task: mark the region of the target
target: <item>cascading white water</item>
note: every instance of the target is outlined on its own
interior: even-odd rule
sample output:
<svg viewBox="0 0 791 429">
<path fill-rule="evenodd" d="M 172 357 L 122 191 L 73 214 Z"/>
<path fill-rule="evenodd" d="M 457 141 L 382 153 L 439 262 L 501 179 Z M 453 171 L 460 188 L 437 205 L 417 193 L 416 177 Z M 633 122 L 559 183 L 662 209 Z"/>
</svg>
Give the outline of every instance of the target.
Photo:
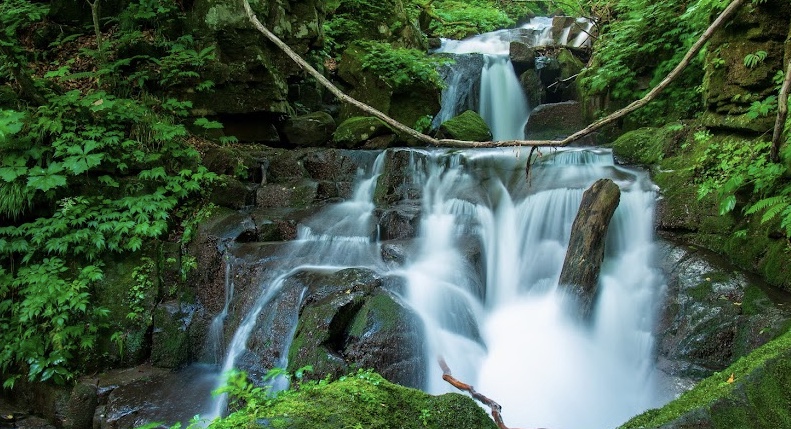
<svg viewBox="0 0 791 429">
<path fill-rule="evenodd" d="M 520 174 L 524 165 L 513 166 L 513 151 L 478 151 L 452 155 L 466 157 L 468 162 L 447 164 L 438 153 L 433 155 L 424 189 L 424 207 L 421 250 L 403 272 L 409 283 L 408 300 L 425 320 L 430 362 L 442 354 L 457 378 L 470 382 L 503 405 L 508 424 L 513 426 L 580 429 L 613 427 L 646 408 L 658 405 L 669 398 L 656 388 L 652 351 L 653 314 L 663 281 L 653 266 L 652 218 L 655 193 L 644 174 L 616 167 L 609 152 L 563 151 L 536 165 L 534 181 L 536 192 L 518 197 L 524 188 L 524 174 L 519 181 L 503 174 Z M 611 177 L 622 187 L 622 201 L 612 221 L 601 279 L 601 288 L 591 325 L 584 327 L 566 306 L 563 292 L 556 289 L 571 229 L 584 189 L 601 177 Z M 460 243 L 469 230 L 476 231 L 484 250 L 485 293 L 480 295 L 480 280 L 463 256 Z M 438 393 L 454 390 L 442 381 L 438 364 L 428 368 L 429 392 Z"/>
</svg>

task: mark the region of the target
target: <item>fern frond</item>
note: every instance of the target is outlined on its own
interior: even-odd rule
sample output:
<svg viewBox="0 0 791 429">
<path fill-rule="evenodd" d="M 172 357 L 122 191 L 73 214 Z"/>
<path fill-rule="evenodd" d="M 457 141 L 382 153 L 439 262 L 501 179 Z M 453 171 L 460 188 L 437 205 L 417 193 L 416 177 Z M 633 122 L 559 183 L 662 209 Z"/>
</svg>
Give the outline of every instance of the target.
<svg viewBox="0 0 791 429">
<path fill-rule="evenodd" d="M 787 198 L 786 196 L 781 195 L 779 196 L 775 196 L 762 199 L 753 204 L 745 210 L 745 214 L 751 215 L 777 205 L 785 203 L 785 205 L 788 205 Z"/>
<path fill-rule="evenodd" d="M 788 202 L 783 202 L 772 206 L 765 211 L 761 219 L 761 223 L 766 223 L 774 219 L 778 214 L 782 212 L 789 207 Z"/>
</svg>

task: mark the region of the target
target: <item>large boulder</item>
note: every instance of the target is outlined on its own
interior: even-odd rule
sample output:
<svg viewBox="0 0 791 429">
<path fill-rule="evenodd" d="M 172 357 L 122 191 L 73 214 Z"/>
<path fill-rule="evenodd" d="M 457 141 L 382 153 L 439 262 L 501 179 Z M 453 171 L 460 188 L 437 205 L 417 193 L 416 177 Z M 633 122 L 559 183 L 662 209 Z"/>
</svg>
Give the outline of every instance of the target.
<svg viewBox="0 0 791 429">
<path fill-rule="evenodd" d="M 581 110 L 580 104 L 574 101 L 569 101 L 565 102 L 541 104 L 532 111 L 525 127 L 525 134 L 527 139 L 556 139 L 565 137 L 574 133 L 584 128 L 587 124 Z"/>
<path fill-rule="evenodd" d="M 286 139 L 289 143 L 299 146 L 324 146 L 330 139 L 336 128 L 336 124 L 332 116 L 325 112 L 315 112 L 309 114 L 291 118 L 285 122 L 283 132 Z"/>
<path fill-rule="evenodd" d="M 372 368 L 391 381 L 408 386 L 423 387 L 424 352 L 422 345 L 423 327 L 418 316 L 386 288 L 386 283 L 394 279 L 382 279 L 369 270 L 349 268 L 331 274 L 303 271 L 289 277 L 286 286 L 297 284 L 306 291 L 299 314 L 299 320 L 289 352 L 288 366 L 292 371 L 306 365 L 312 365 L 315 371 L 309 377 L 321 379 L 328 375 L 341 376 L 354 367 Z"/>
<path fill-rule="evenodd" d="M 662 268 L 667 278 L 666 304 L 662 308 L 656 331 L 660 370 L 673 376 L 696 380 L 722 370 L 735 361 L 783 332 L 791 318 L 789 311 L 775 305 L 765 291 L 768 287 L 756 279 L 737 272 L 723 260 L 701 249 L 662 241 L 660 248 Z"/>
<path fill-rule="evenodd" d="M 479 141 L 489 141 L 493 138 L 490 129 L 479 114 L 471 110 L 467 110 L 455 117 L 444 122 L 440 125 L 439 134 L 442 138 L 447 138 L 460 140 Z"/>
<path fill-rule="evenodd" d="M 377 118 L 373 117 L 352 117 L 342 122 L 333 135 L 333 144 L 339 147 L 348 148 L 359 148 L 373 138 L 394 133 L 384 122 Z"/>
</svg>

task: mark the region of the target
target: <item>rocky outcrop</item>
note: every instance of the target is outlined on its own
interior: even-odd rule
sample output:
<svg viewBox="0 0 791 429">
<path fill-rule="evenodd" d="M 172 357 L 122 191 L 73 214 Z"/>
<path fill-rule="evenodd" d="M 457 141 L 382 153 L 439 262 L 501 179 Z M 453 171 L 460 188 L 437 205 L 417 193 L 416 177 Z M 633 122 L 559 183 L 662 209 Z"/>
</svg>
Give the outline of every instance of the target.
<svg viewBox="0 0 791 429">
<path fill-rule="evenodd" d="M 600 179 L 584 192 L 578 213 L 572 226 L 568 248 L 558 284 L 564 286 L 574 298 L 579 309 L 579 316 L 583 319 L 589 319 L 597 293 L 599 273 L 604 256 L 604 245 L 610 221 L 620 201 L 620 189 L 611 179 Z"/>
<path fill-rule="evenodd" d="M 333 133 L 337 127 L 334 119 L 327 112 L 314 112 L 315 113 L 290 118 L 285 122 L 283 132 L 285 139 L 290 143 L 299 146 L 324 146 L 330 139 Z"/>
<path fill-rule="evenodd" d="M 471 110 L 466 110 L 457 116 L 440 124 L 439 133 L 440 138 L 445 138 L 461 140 L 476 141 L 489 141 L 493 138 L 490 129 L 479 114 Z"/>
<path fill-rule="evenodd" d="M 527 139 L 560 139 L 572 134 L 584 128 L 587 124 L 581 110 L 580 103 L 573 101 L 547 104 L 541 104 L 532 111 L 525 127 L 525 134 Z"/>
<path fill-rule="evenodd" d="M 773 115 L 747 115 L 753 103 L 778 93 L 772 81 L 777 70 L 784 70 L 788 60 L 787 40 L 789 33 L 788 23 L 791 18 L 791 12 L 781 0 L 772 0 L 760 3 L 746 3 L 738 11 L 726 31 L 715 32 L 707 50 L 703 95 L 706 111 L 701 120 L 704 126 L 741 132 L 758 133 L 771 132 L 775 119 Z M 748 64 L 747 57 L 761 52 L 765 53 L 765 58 Z"/>
<path fill-rule="evenodd" d="M 667 278 L 666 304 L 662 309 L 656 330 L 660 370 L 674 376 L 696 380 L 722 370 L 738 359 L 782 333 L 791 318 L 791 313 L 782 306 L 777 306 L 767 294 L 768 287 L 755 278 L 734 272 L 733 268 L 719 257 L 700 249 L 665 241 L 661 245 L 661 266 Z"/>
<path fill-rule="evenodd" d="M 376 117 L 353 117 L 346 120 L 341 123 L 333 135 L 333 144 L 339 147 L 348 148 L 357 148 L 361 147 L 371 140 L 377 137 L 389 134 L 393 134 L 393 132 L 384 122 Z"/>
</svg>

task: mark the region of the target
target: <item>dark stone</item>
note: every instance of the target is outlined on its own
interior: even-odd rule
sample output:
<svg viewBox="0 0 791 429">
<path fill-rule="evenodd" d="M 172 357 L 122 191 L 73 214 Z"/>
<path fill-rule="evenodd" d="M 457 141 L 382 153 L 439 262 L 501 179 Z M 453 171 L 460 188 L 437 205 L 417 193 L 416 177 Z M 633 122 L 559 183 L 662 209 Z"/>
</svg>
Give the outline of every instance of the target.
<svg viewBox="0 0 791 429">
<path fill-rule="evenodd" d="M 667 280 L 666 302 L 661 310 L 656 332 L 659 368 L 670 375 L 698 380 L 724 368 L 781 333 L 791 317 L 790 311 L 775 305 L 765 291 L 770 289 L 764 283 L 753 277 L 736 272 L 733 267 L 721 258 L 701 249 L 661 240 L 660 248 L 662 267 Z"/>
<path fill-rule="evenodd" d="M 520 82 L 528 101 L 528 105 L 534 108 L 545 102 L 546 98 L 546 89 L 541 82 L 540 78 L 535 70 L 528 70 L 520 75 Z"/>
<path fill-rule="evenodd" d="M 154 312 L 151 357 L 151 361 L 154 366 L 173 369 L 180 368 L 189 363 L 199 352 L 191 350 L 190 335 L 189 331 L 196 310 L 196 306 L 174 301 L 159 304 Z M 203 346 L 199 343 L 198 347 Z"/>
<path fill-rule="evenodd" d="M 415 238 L 419 230 L 419 226 L 421 210 L 420 202 L 415 200 L 411 200 L 402 202 L 386 210 L 381 214 L 379 222 L 380 240 L 398 240 L 402 239 Z"/>
<path fill-rule="evenodd" d="M 386 124 L 379 119 L 374 117 L 352 117 L 342 122 L 338 127 L 333 136 L 333 141 L 334 145 L 345 148 L 356 148 L 361 146 L 371 139 L 375 137 L 387 134 L 392 134 L 393 132 Z"/>
<path fill-rule="evenodd" d="M 535 68 L 536 62 L 536 48 L 521 42 L 515 41 L 510 43 L 509 55 L 515 71 L 518 75 L 523 73 L 528 70 Z"/>
<path fill-rule="evenodd" d="M 422 193 L 421 188 L 415 179 L 417 175 L 423 173 L 416 170 L 418 165 L 413 161 L 414 157 L 425 156 L 418 152 L 406 150 L 391 150 L 386 153 L 386 157 L 383 172 L 378 179 L 374 195 L 374 201 L 379 206 L 387 206 L 398 201 L 412 199 L 416 200 L 420 198 Z"/>
<path fill-rule="evenodd" d="M 309 206 L 316 200 L 318 184 L 316 182 L 305 179 L 301 179 L 287 183 L 269 184 L 260 186 L 256 192 L 256 197 L 255 206 L 262 208 L 276 208 L 280 207 L 299 208 L 303 208 Z"/>
<path fill-rule="evenodd" d="M 532 111 L 525 127 L 526 139 L 556 139 L 565 137 L 574 133 L 582 129 L 587 125 L 581 110 L 580 104 L 573 101 L 548 104 L 541 104 Z"/>
<path fill-rule="evenodd" d="M 599 273 L 604 254 L 605 240 L 610 221 L 620 201 L 620 188 L 611 179 L 600 179 L 584 192 L 579 211 L 572 226 L 568 249 L 560 276 L 559 284 L 567 288 L 576 299 L 579 309 L 579 314 L 584 320 L 589 318 L 597 294 Z"/>
<path fill-rule="evenodd" d="M 287 141 L 292 144 L 299 146 L 325 146 L 330 140 L 336 128 L 335 120 L 327 112 L 316 112 L 305 115 L 295 117 L 288 119 L 285 123 L 283 131 Z"/>
<path fill-rule="evenodd" d="M 83 381 L 76 384 L 72 390 L 69 399 L 66 415 L 63 422 L 63 429 L 92 429 L 94 414 L 98 403 L 97 386 L 93 383 Z"/>
</svg>

